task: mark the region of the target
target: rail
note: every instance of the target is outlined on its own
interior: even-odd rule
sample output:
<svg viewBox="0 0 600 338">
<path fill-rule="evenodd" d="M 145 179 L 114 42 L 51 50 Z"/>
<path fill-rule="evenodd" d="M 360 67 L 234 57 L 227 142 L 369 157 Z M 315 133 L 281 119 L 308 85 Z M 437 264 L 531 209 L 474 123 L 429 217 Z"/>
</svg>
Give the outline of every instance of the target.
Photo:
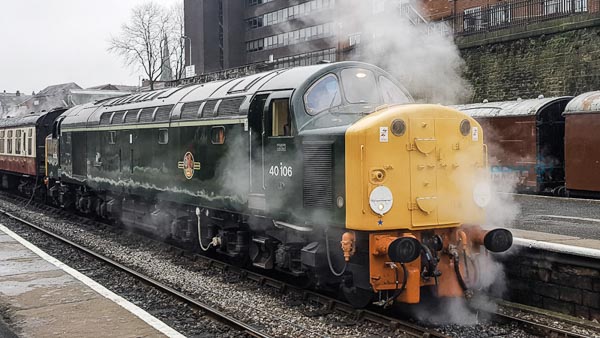
<svg viewBox="0 0 600 338">
<path fill-rule="evenodd" d="M 0 210 L 0 214 L 10 218 L 22 224 L 34 229 L 62 242 L 97 259 L 110 266 L 118 269 L 167 294 L 171 295 L 176 298 L 193 307 L 209 313 L 214 316 L 220 321 L 253 337 L 270 338 L 271 336 L 241 321 L 222 312 L 207 304 L 201 302 L 174 289 L 158 281 L 125 266 L 105 256 L 95 252 L 66 238 L 35 224 L 23 219 L 4 210 Z"/>
<path fill-rule="evenodd" d="M 398 330 L 408 336 L 415 337 L 448 338 L 450 337 L 434 330 L 419 326 L 410 322 L 391 317 L 373 311 L 354 308 L 350 305 L 335 298 L 329 297 L 317 292 L 300 288 L 292 284 L 245 269 L 199 254 L 193 254 L 193 257 L 205 263 L 220 270 L 239 274 L 240 278 L 245 278 L 256 282 L 261 285 L 268 285 L 277 289 L 282 292 L 299 292 L 305 301 L 321 305 L 323 313 L 336 312 L 351 315 L 356 322 L 366 321 L 385 326 L 392 330 Z M 231 326 L 254 337 L 271 337 L 261 331 L 224 313 L 207 304 L 201 302 L 147 276 L 133 270 L 111 259 L 74 242 L 43 227 L 36 225 L 0 208 L 0 214 L 10 218 L 22 224 L 32 228 L 86 253 L 109 265 L 119 269 L 166 293 L 171 295 L 194 307 L 201 309 L 211 314 L 226 324 Z M 57 214 L 73 216 L 80 218 L 82 223 L 98 223 L 99 227 L 106 224 L 69 213 L 41 203 L 35 203 L 36 206 Z M 2 194 L 21 203 L 26 203 L 28 198 Z M 177 249 L 185 253 L 181 248 L 173 247 Z"/>
<path fill-rule="evenodd" d="M 356 321 L 368 321 L 389 327 L 390 329 L 399 330 L 409 336 L 416 337 L 448 337 L 442 333 L 402 320 L 369 310 L 355 309 L 350 305 L 339 300 L 314 291 L 299 288 L 292 284 L 245 269 L 199 254 L 193 254 L 194 258 L 204 261 L 208 265 L 222 270 L 239 274 L 240 278 L 245 278 L 255 281 L 261 285 L 268 285 L 284 292 L 296 291 L 302 294 L 305 301 L 321 304 L 325 312 L 337 312 L 351 314 Z M 182 293 L 164 284 L 142 274 L 57 234 L 45 228 L 32 223 L 8 212 L 0 209 L 0 214 L 44 233 L 80 250 L 145 282 L 197 308 L 205 310 L 229 325 L 255 337 L 269 337 L 265 333 L 189 296 Z M 494 300 L 501 306 L 490 314 L 501 321 L 513 321 L 542 335 L 556 337 L 582 338 L 587 336 L 578 333 L 536 322 L 506 313 L 501 308 L 514 309 L 532 314 L 536 312 L 502 300 Z M 42 204 L 35 203 L 38 207 L 53 211 L 62 215 L 68 214 L 62 210 Z M 24 203 L 29 200 L 26 198 L 9 195 Z M 80 216 L 82 222 L 96 222 Z M 480 307 L 479 311 L 489 312 L 485 309 Z M 588 329 L 599 330 L 595 326 Z M 478 295 L 484 297 L 488 296 Z"/>
</svg>

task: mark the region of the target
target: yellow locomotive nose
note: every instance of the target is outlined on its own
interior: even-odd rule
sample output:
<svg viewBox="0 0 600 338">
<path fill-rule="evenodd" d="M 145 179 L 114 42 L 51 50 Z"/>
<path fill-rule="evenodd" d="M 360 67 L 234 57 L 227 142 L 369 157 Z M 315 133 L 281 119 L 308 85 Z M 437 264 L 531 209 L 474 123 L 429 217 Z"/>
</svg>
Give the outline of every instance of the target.
<svg viewBox="0 0 600 338">
<path fill-rule="evenodd" d="M 373 113 L 352 126 L 346 133 L 346 150 L 347 228 L 358 230 L 421 229 L 459 226 L 464 223 L 482 224 L 484 220 L 483 208 L 489 201 L 490 196 L 486 166 L 486 157 L 481 128 L 476 121 L 455 110 L 437 105 L 404 105 L 387 108 Z"/>
<path fill-rule="evenodd" d="M 438 296 L 461 296 L 468 288 L 468 282 L 462 277 L 461 270 L 470 270 L 461 262 L 474 262 L 469 257 L 484 245 L 492 251 L 505 251 L 512 242 L 512 235 L 506 230 L 489 232 L 483 231 L 480 226 L 484 221 L 484 208 L 490 200 L 489 173 L 487 169 L 487 156 L 480 124 L 459 111 L 437 105 L 403 105 L 382 109 L 362 119 L 346 131 L 346 228 L 368 232 L 370 283 L 375 292 L 393 292 L 389 299 L 416 304 L 420 299 L 420 287 L 428 285 L 437 287 Z"/>
</svg>

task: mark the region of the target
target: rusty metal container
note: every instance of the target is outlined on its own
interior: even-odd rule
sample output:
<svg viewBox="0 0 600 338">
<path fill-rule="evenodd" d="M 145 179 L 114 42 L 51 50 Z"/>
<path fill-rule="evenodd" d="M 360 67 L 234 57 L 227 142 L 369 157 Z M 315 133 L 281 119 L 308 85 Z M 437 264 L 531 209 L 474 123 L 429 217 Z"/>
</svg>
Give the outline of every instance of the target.
<svg viewBox="0 0 600 338">
<path fill-rule="evenodd" d="M 600 91 L 594 91 L 579 95 L 572 100 L 567 106 L 564 113 L 565 121 L 565 165 L 566 185 L 567 191 L 572 195 L 589 196 L 598 196 L 600 189 Z"/>
<path fill-rule="evenodd" d="M 498 190 L 537 193 L 546 193 L 555 192 L 564 185 L 564 118 L 561 114 L 572 97 L 560 97 L 544 98 L 497 102 L 482 103 L 453 106 L 475 118 L 481 125 L 485 132 L 492 178 Z"/>
</svg>

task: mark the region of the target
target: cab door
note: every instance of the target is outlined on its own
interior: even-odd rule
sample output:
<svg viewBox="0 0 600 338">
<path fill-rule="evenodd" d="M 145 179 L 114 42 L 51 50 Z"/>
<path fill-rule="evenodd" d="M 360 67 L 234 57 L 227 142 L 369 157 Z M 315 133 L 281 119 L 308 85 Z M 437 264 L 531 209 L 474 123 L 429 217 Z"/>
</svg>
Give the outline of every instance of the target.
<svg viewBox="0 0 600 338">
<path fill-rule="evenodd" d="M 252 139 L 252 178 L 250 202 L 250 208 L 267 211 L 271 213 L 283 210 L 289 194 L 296 189 L 294 182 L 294 172 L 298 165 L 298 161 L 295 149 L 294 126 L 290 104 L 291 91 L 283 91 L 270 94 L 265 100 L 261 113 L 260 125 L 254 120 L 255 128 L 252 128 L 254 135 Z M 262 208 L 255 208 L 262 205 Z"/>
</svg>

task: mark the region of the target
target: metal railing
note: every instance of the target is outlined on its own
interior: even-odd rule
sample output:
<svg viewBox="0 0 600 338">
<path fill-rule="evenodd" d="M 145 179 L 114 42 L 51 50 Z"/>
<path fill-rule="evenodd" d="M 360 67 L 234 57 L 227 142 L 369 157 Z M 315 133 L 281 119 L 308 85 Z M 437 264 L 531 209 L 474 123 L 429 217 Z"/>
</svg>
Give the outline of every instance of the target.
<svg viewBox="0 0 600 338">
<path fill-rule="evenodd" d="M 496 4 L 466 9 L 462 12 L 441 21 L 447 24 L 453 31 L 455 36 L 461 36 L 492 31 L 505 28 L 524 26 L 534 23 L 576 15 L 595 13 L 600 13 L 600 0 L 509 0 Z"/>
</svg>

